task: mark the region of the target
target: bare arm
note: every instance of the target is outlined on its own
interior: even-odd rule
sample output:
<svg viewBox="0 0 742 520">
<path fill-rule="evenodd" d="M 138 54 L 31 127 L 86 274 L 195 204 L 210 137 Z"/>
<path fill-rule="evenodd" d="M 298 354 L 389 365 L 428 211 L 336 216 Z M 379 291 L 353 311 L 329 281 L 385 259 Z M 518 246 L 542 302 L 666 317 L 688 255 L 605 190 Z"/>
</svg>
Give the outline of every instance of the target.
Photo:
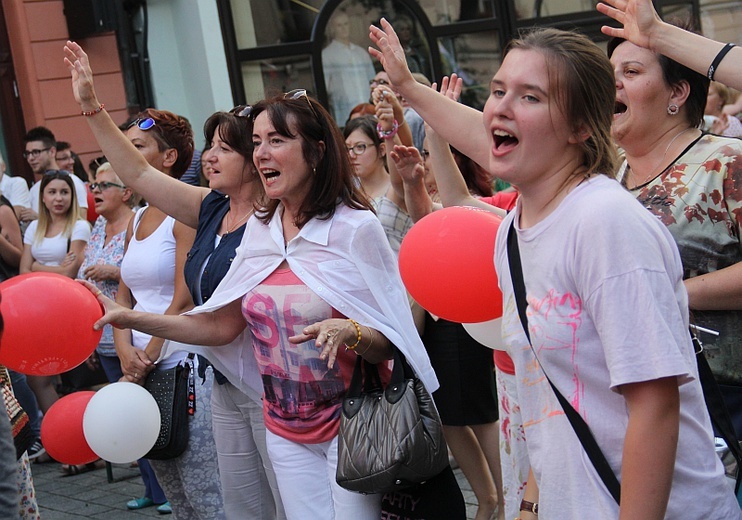
<svg viewBox="0 0 742 520">
<path fill-rule="evenodd" d="M 671 489 L 679 432 L 680 399 L 677 378 L 671 377 L 657 380 L 623 385 L 621 391 L 626 401 L 629 417 L 623 452 L 621 478 L 621 503 L 619 520 L 641 519 L 646 520 L 660 520 L 664 518 Z M 646 442 L 652 438 L 656 442 Z"/>
<path fill-rule="evenodd" d="M 233 340 L 245 329 L 246 323 L 241 308 L 241 299 L 237 299 L 229 304 L 214 311 L 189 315 L 165 315 L 136 311 L 119 304 L 125 301 L 117 296 L 116 303 L 101 294 L 96 297 L 104 306 L 106 311 L 103 317 L 94 324 L 94 329 L 99 329 L 108 323 L 114 324 L 114 338 L 127 329 L 135 329 L 148 334 L 180 342 L 211 346 L 218 346 L 226 344 Z M 79 281 L 93 293 L 97 295 L 98 289 L 91 282 Z M 119 295 L 130 293 L 127 287 L 125 291 L 119 290 Z"/>
<path fill-rule="evenodd" d="M 704 37 L 687 31 L 662 21 L 653 6 L 651 0 L 605 0 L 605 2 L 597 4 L 597 10 L 624 25 L 620 28 L 603 27 L 602 32 L 607 35 L 623 38 L 635 44 L 649 49 L 685 65 L 705 76 L 714 59 L 725 44 Z M 729 52 L 716 69 L 714 79 L 736 89 L 742 89 L 742 48 L 736 47 Z"/>
<path fill-rule="evenodd" d="M 175 279 L 175 286 L 173 299 L 164 313 L 166 315 L 178 315 L 186 311 L 191 309 L 194 305 L 184 277 L 184 266 L 188 253 L 192 246 L 195 236 L 195 230 L 180 223 L 176 222 L 173 229 L 173 233 L 176 240 L 176 262 L 174 275 Z M 165 339 L 153 336 L 144 351 L 150 359 L 155 360 L 159 358 L 160 352 Z"/>
<path fill-rule="evenodd" d="M 403 191 L 406 209 L 412 220 L 416 222 L 433 211 L 433 203 L 425 187 L 424 178 L 425 174 L 422 157 L 417 149 L 413 146 L 404 146 L 396 145 L 390 155 L 391 161 L 397 174 L 403 180 Z"/>
<path fill-rule="evenodd" d="M 104 110 L 96 114 L 85 118 L 102 150 L 123 182 L 145 198 L 151 204 L 170 216 L 192 228 L 197 227 L 201 201 L 209 193 L 208 189 L 189 185 L 163 174 L 150 165 L 118 128 L 107 112 Z M 70 71 L 72 78 L 73 92 L 83 111 L 93 111 L 99 107 L 100 103 L 94 91 L 93 78 L 87 55 L 79 45 L 73 42 L 67 42 L 65 49 L 65 63 Z"/>
<path fill-rule="evenodd" d="M 76 278 L 83 261 L 84 261 L 84 250 L 86 246 L 86 242 L 82 240 L 75 240 L 70 243 L 70 249 L 61 264 L 57 266 L 45 265 L 37 261 L 33 260 L 30 269 L 31 272 L 48 272 L 60 274 L 72 278 Z"/>
<path fill-rule="evenodd" d="M 742 263 L 738 263 L 731 266 L 706 274 L 687 279 L 684 282 L 689 298 L 689 308 L 697 310 L 742 310 Z"/>
<path fill-rule="evenodd" d="M 379 49 L 369 48 L 371 55 L 380 61 L 395 86 L 426 122 L 437 131 L 450 143 L 484 167 L 488 167 L 488 147 L 486 134 L 483 125 L 483 117 L 481 112 L 456 102 L 415 81 L 407 65 L 404 51 L 391 25 L 383 17 L 381 23 L 383 30 L 374 26 L 370 26 L 370 39 Z"/>
<path fill-rule="evenodd" d="M 5 263 L 11 266 L 18 267 L 20 262 L 23 251 L 23 243 L 19 226 L 14 212 L 9 206 L 0 206 L 0 256 Z"/>
<path fill-rule="evenodd" d="M 503 217 L 507 214 L 501 209 L 486 203 L 472 196 L 450 150 L 448 143 L 436 132 L 429 132 L 427 136 L 431 147 L 430 154 L 433 172 L 435 177 L 442 203 L 444 207 L 457 206 L 467 206 L 480 208 Z"/>
</svg>

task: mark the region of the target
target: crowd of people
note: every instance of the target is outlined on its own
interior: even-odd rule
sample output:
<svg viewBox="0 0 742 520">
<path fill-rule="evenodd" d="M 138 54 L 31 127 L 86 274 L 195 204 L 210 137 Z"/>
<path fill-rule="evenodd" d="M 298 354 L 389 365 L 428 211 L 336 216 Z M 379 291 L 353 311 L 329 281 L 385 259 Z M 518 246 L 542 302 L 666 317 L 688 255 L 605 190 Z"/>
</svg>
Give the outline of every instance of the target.
<svg viewBox="0 0 742 520">
<path fill-rule="evenodd" d="M 482 112 L 458 103 L 463 81 L 455 74 L 432 86 L 410 55 L 408 39 L 384 19 L 370 28 L 371 54 L 378 71 L 362 95 L 369 102 L 331 113 L 302 88 L 212 115 L 204 124 L 205 148 L 198 154 L 189 121 L 169 111 L 146 109 L 118 127 L 97 97 L 86 52 L 72 41 L 64 49 L 75 98 L 104 155 L 88 174 L 70 147 L 41 126 L 28 132 L 24 154 L 36 178 L 30 190 L 23 179 L 7 175 L 0 156 L 0 276 L 41 271 L 82 279 L 104 306 L 103 335 L 87 365 L 104 371 L 106 380 L 143 384 L 151 372 L 186 365 L 197 382 L 187 450 L 171 460 L 138 460 L 146 493 L 125 505 L 131 510 L 154 506 L 183 519 L 467 518 L 463 497 L 450 467 L 428 481 L 393 493 L 363 494 L 345 490 L 335 480 L 341 407 L 358 356 L 379 366 L 382 380 L 388 381 L 393 350 L 398 348 L 436 402 L 451 455 L 471 485 L 478 503 L 475 519 L 678 518 L 742 518 L 739 505 L 717 453 L 695 356 L 707 358 L 737 433 L 742 438 L 742 357 L 736 351 L 742 328 L 742 143 L 734 88 L 742 88 L 741 49 L 713 41 L 660 19 L 649 0 L 607 0 L 596 8 L 621 24 L 602 29 L 610 38 L 607 54 L 582 34 L 550 28 L 532 29 L 507 45 Z M 405 290 L 396 264 L 402 239 L 418 219 L 449 206 L 474 206 L 501 216 L 493 260 L 503 297 L 502 346 L 494 351 L 471 338 L 463 326 L 426 312 Z M 48 457 L 39 441 L 39 420 L 58 398 L 57 378 L 10 373 L 0 383 L 13 391 L 29 418 L 32 434 L 10 473 L 21 518 L 39 518 L 28 462 Z M 600 469 L 573 421 L 579 415 L 606 464 Z M 68 476 L 100 467 L 98 463 L 62 466 Z M 340 17 L 333 34 L 340 53 L 346 19 Z"/>
</svg>

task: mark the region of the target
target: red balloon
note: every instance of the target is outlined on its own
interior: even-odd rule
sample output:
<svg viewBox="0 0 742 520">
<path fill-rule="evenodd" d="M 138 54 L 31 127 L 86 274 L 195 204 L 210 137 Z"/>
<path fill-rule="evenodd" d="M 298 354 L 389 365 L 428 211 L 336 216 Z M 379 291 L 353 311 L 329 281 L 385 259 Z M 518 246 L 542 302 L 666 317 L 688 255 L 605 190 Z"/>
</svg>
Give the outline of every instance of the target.
<svg viewBox="0 0 742 520">
<path fill-rule="evenodd" d="M 64 396 L 51 406 L 44 416 L 41 427 L 41 441 L 49 455 L 57 461 L 66 464 L 75 465 L 86 464 L 98 460 L 99 456 L 95 454 L 86 441 L 83 430 L 83 416 L 88 403 L 96 392 L 90 391 L 81 391 Z"/>
<path fill-rule="evenodd" d="M 93 331 L 93 324 L 103 316 L 103 310 L 96 298 L 87 288 L 69 278 L 59 274 L 37 272 L 17 276 L 0 283 L 1 296 L 0 307 L 5 327 L 0 343 L 0 363 L 19 372 L 34 375 L 55 375 L 71 369 L 85 361 L 99 343 L 102 331 Z"/>
<path fill-rule="evenodd" d="M 90 188 L 89 183 L 86 190 L 87 192 L 87 198 L 88 206 L 86 215 L 86 219 L 93 225 L 98 217 L 98 215 L 95 209 L 95 199 L 93 194 Z"/>
<path fill-rule="evenodd" d="M 449 207 L 428 215 L 415 224 L 405 237 L 400 248 L 399 261 L 401 276 L 408 291 L 421 306 L 436 316 L 459 323 L 477 323 L 491 320 L 502 316 L 502 295 L 499 289 L 494 263 L 495 238 L 501 221 L 500 217 L 484 210 L 468 207 Z"/>
</svg>

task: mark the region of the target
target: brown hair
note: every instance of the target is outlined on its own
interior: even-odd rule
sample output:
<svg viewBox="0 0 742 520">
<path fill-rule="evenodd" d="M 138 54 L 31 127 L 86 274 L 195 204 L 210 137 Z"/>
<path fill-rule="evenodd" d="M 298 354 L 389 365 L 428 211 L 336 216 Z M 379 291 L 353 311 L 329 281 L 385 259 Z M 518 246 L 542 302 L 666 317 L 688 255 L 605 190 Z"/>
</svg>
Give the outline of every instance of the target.
<svg viewBox="0 0 742 520">
<path fill-rule="evenodd" d="M 170 171 L 170 176 L 178 179 L 184 174 L 191 164 L 195 147 L 191 125 L 187 119 L 171 112 L 149 108 L 139 113 L 125 128 L 130 128 L 136 120 L 151 118 L 155 121 L 155 125 L 145 132 L 152 134 L 157 142 L 159 151 L 164 151 L 168 149 L 175 149 L 177 153 L 177 158 Z"/>
<path fill-rule="evenodd" d="M 555 95 L 559 107 L 576 132 L 584 125 L 590 136 L 579 144 L 584 154 L 582 165 L 586 168 L 585 174 L 600 173 L 611 177 L 615 176 L 616 153 L 610 133 L 616 98 L 615 80 L 612 65 L 600 48 L 585 36 L 577 33 L 551 28 L 539 28 L 526 33 L 519 38 L 510 42 L 506 48 L 504 55 L 515 49 L 538 51 L 544 55 L 549 69 L 550 89 Z"/>
<path fill-rule="evenodd" d="M 703 120 L 710 80 L 704 75 L 694 71 L 687 67 L 661 54 L 656 54 L 663 73 L 663 78 L 667 85 L 672 86 L 684 80 L 689 84 L 690 92 L 685 102 L 687 122 L 694 127 L 700 126 Z M 609 59 L 620 44 L 627 41 L 621 38 L 615 37 L 608 41 L 607 49 Z M 694 32 L 690 23 L 680 20 L 670 20 L 669 23 L 690 32 Z"/>
<path fill-rule="evenodd" d="M 333 216 L 339 202 L 353 209 L 372 209 L 368 199 L 356 185 L 354 178 L 354 171 L 347 152 L 342 134 L 331 116 L 319 102 L 305 95 L 291 100 L 282 95 L 258 102 L 252 108 L 250 117 L 253 122 L 260 113 L 266 112 L 276 132 L 287 138 L 301 138 L 303 155 L 304 160 L 312 167 L 314 174 L 309 193 L 301 205 L 295 223 L 300 228 L 313 218 L 328 219 Z M 258 218 L 267 223 L 271 220 L 279 204 L 279 200 L 271 200 L 259 211 Z M 294 134 L 291 129 L 292 125 L 296 129 Z"/>
</svg>

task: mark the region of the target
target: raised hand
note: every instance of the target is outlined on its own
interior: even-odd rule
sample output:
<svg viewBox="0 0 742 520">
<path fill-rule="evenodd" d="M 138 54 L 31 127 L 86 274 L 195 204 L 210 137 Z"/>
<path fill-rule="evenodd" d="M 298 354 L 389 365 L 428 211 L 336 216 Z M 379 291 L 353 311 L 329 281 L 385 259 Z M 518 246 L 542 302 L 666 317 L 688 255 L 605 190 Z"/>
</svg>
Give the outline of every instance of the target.
<svg viewBox="0 0 742 520">
<path fill-rule="evenodd" d="M 460 96 L 463 85 L 463 81 L 456 73 L 452 73 L 450 77 L 444 76 L 441 81 L 441 85 L 439 92 L 445 96 L 455 101 L 458 101 Z M 432 83 L 432 88 L 437 91 L 437 83 Z"/>
<path fill-rule="evenodd" d="M 622 29 L 605 26 L 601 27 L 601 31 L 608 36 L 622 38 L 642 47 L 649 48 L 654 31 L 662 22 L 654 8 L 651 0 L 607 0 L 597 4 L 596 9 L 600 12 L 610 17 L 623 25 Z"/>
<path fill-rule="evenodd" d="M 65 54 L 64 61 L 71 74 L 73 91 L 76 100 L 80 105 L 83 111 L 91 111 L 97 109 L 100 105 L 96 96 L 93 83 L 93 74 L 90 66 L 88 57 L 80 45 L 68 40 L 63 50 Z"/>
<path fill-rule="evenodd" d="M 412 146 L 395 145 L 393 150 L 390 154 L 398 173 L 405 183 L 412 183 L 423 179 L 425 175 L 423 160 L 418 149 Z"/>
<path fill-rule="evenodd" d="M 392 84 L 398 87 L 409 81 L 415 82 L 407 64 L 405 53 L 403 48 L 391 24 L 384 17 L 380 21 L 382 28 L 371 25 L 369 29 L 370 33 L 369 36 L 373 44 L 379 48 L 369 47 L 369 53 L 380 62 L 389 76 Z"/>
</svg>

